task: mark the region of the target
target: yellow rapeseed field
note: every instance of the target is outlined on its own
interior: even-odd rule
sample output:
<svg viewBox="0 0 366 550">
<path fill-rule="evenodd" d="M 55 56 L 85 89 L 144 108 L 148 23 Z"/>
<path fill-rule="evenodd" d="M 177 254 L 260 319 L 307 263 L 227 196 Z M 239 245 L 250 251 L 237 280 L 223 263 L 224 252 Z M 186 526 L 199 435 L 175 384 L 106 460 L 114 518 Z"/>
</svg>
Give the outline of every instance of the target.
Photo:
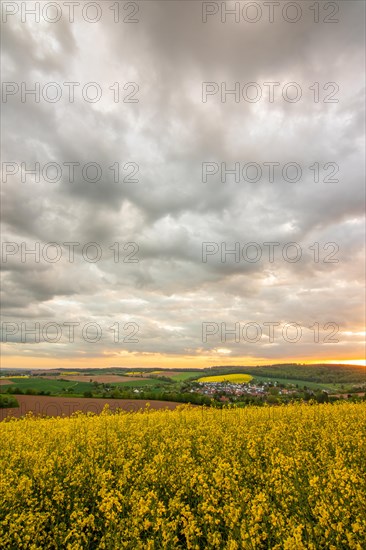
<svg viewBox="0 0 366 550">
<path fill-rule="evenodd" d="M 157 411 L 111 414 L 106 410 L 99 416 L 77 414 L 70 418 L 36 419 L 32 417 L 1 423 L 2 441 L 0 457 L 1 489 L 0 545 L 4 549 L 63 549 L 70 550 L 103 549 L 118 550 L 203 549 L 252 550 L 353 549 L 362 550 L 366 539 L 365 426 L 366 404 L 343 403 L 319 405 L 294 404 L 289 406 L 236 409 L 217 409 L 183 406 L 174 411 Z"/>
<path fill-rule="evenodd" d="M 202 377 L 197 380 L 199 382 L 221 382 L 244 383 L 248 383 L 252 378 L 252 376 L 247 374 L 229 374 L 225 375 L 218 375 L 208 376 Z"/>
</svg>

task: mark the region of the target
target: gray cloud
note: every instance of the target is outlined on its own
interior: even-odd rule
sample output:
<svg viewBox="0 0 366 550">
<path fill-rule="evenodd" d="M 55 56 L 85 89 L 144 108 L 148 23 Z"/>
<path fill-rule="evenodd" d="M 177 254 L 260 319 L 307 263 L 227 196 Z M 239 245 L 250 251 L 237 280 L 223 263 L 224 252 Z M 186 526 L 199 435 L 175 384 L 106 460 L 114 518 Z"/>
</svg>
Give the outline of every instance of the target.
<svg viewBox="0 0 366 550">
<path fill-rule="evenodd" d="M 104 1 L 102 21 L 93 25 L 76 16 L 75 23 L 21 23 L 17 15 L 4 25 L 3 80 L 19 83 L 58 82 L 64 94 L 58 103 L 34 102 L 30 96 L 23 104 L 17 94 L 3 103 L 3 161 L 28 164 L 56 162 L 64 168 L 59 182 L 21 180 L 21 171 L 3 182 L 3 241 L 32 246 L 54 242 L 62 244 L 62 258 L 55 263 L 14 254 L 3 265 L 3 316 L 5 323 L 25 320 L 98 322 L 107 330 L 115 322 L 137 322 L 141 327 L 138 344 L 115 346 L 111 333 L 94 346 L 78 337 L 74 343 L 6 344 L 5 354 L 47 357 L 106 357 L 107 366 L 113 357 L 123 365 L 124 353 L 142 361 L 151 354 L 249 358 L 276 360 L 289 358 L 361 357 L 363 317 L 364 243 L 364 4 L 356 1 L 340 2 L 339 24 L 313 23 L 312 14 L 302 2 L 303 19 L 291 25 L 280 18 L 273 23 L 220 22 L 219 15 L 201 23 L 202 2 L 140 2 L 139 24 L 114 24 Z M 202 322 L 233 324 L 239 322 L 298 322 L 306 328 L 316 323 L 338 322 L 341 332 L 339 345 L 314 345 L 309 328 L 304 339 L 294 345 L 281 339 L 272 346 L 264 336 L 259 343 L 202 341 Z M 219 173 L 202 182 L 202 162 L 225 163 L 231 168 L 237 163 L 280 163 L 297 162 L 303 170 L 300 182 L 288 182 L 278 175 L 272 184 L 264 176 L 260 182 L 235 181 L 231 176 L 223 184 Z M 226 82 L 227 88 L 256 81 L 266 93 L 265 82 L 280 82 L 274 103 L 234 101 L 231 95 L 223 104 L 218 93 L 202 103 L 202 82 Z M 229 255 L 221 262 L 221 245 L 231 248 L 256 241 L 264 251 L 260 261 L 252 262 Z M 119 81 L 122 94 L 125 82 L 139 83 L 138 103 L 114 103 L 110 86 Z M 311 86 L 318 81 L 322 99 L 332 88 L 322 89 L 329 81 L 339 84 L 338 103 L 314 102 Z M 100 83 L 104 97 L 97 103 L 86 103 L 81 96 L 82 86 L 89 82 Z M 284 101 L 280 93 L 284 84 L 297 81 L 303 96 L 297 104 Z M 102 168 L 102 180 L 93 183 L 84 179 L 80 168 L 93 161 Z M 296 242 L 303 252 L 299 262 L 284 261 L 281 250 L 289 242 Z M 83 245 L 95 241 L 103 252 L 100 261 L 92 263 L 82 255 Z M 124 243 L 137 243 L 139 263 L 127 263 L 122 260 L 132 249 L 123 249 Z M 203 242 L 217 243 L 220 251 L 202 262 Z M 74 104 L 67 101 L 65 82 L 79 81 Z M 138 164 L 137 182 L 122 181 L 131 171 L 122 167 L 131 162 Z M 280 242 L 274 262 L 269 262 L 265 242 Z M 69 263 L 64 242 L 79 242 L 73 263 Z M 337 183 L 321 181 L 332 172 L 326 163 L 338 163 Z M 80 162 L 73 183 L 68 180 L 67 162 Z M 335 242 L 337 263 L 326 262 L 333 249 L 324 245 Z M 314 182 L 313 162 L 320 162 L 320 182 Z M 121 261 L 115 262 L 113 245 L 121 242 Z M 120 182 L 115 182 L 111 165 L 120 164 Z M 314 262 L 314 243 L 319 243 L 320 261 Z"/>
</svg>

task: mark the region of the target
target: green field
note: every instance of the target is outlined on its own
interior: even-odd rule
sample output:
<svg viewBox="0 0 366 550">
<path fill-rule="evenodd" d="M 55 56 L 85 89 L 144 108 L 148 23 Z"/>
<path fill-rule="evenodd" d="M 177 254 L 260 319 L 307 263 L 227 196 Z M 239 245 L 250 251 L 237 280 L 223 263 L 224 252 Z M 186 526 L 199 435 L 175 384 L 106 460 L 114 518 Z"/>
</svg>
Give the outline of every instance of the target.
<svg viewBox="0 0 366 550">
<path fill-rule="evenodd" d="M 199 373 L 196 371 L 183 371 L 178 374 L 170 375 L 171 379 L 175 381 L 183 381 L 199 376 Z"/>
<path fill-rule="evenodd" d="M 10 387 L 13 390 L 17 388 L 24 392 L 28 390 L 34 390 L 38 392 L 49 392 L 53 395 L 61 395 L 67 393 L 77 394 L 81 395 L 87 391 L 95 392 L 95 384 L 88 382 L 83 382 L 55 379 L 51 379 L 39 377 L 17 377 L 8 379 L 13 383 L 1 386 L 0 393 L 7 393 Z M 145 388 L 152 389 L 154 386 L 169 385 L 168 381 L 150 378 L 142 378 L 138 380 L 127 380 L 124 382 L 116 382 L 106 383 L 106 385 L 115 388 Z"/>
<path fill-rule="evenodd" d="M 326 389 L 332 391 L 340 391 L 340 384 L 323 383 L 307 381 L 296 379 L 280 378 L 274 377 L 254 376 L 252 381 L 255 385 L 255 383 L 261 383 L 265 382 L 274 384 L 276 382 L 278 383 L 276 384 L 294 385 L 294 386 L 298 385 L 299 389 L 303 389 L 304 386 L 312 390 L 319 390 Z M 346 384 L 344 389 L 347 389 Z"/>
<path fill-rule="evenodd" d="M 143 378 L 140 380 L 129 381 L 123 382 L 115 382 L 107 384 L 110 386 L 117 387 L 138 387 L 151 386 L 155 386 L 158 384 L 169 384 L 169 382 L 162 380 L 147 378 Z"/>
<path fill-rule="evenodd" d="M 39 391 L 48 391 L 54 394 L 61 394 L 72 389 L 74 393 L 80 394 L 85 391 L 89 391 L 93 389 L 93 384 L 88 382 L 75 382 L 69 381 L 48 379 L 39 377 L 19 378 L 9 378 L 12 384 L 2 386 L 2 393 L 6 392 L 10 388 L 18 388 L 25 392 L 26 390 L 31 389 Z"/>
<path fill-rule="evenodd" d="M 74 394 L 82 394 L 86 391 L 91 391 L 95 390 L 94 384 L 89 382 L 78 382 L 63 380 L 40 378 L 42 377 L 30 377 L 28 378 L 8 378 L 14 383 L 11 385 L 4 385 L 1 389 L 2 393 L 7 392 L 8 388 L 19 388 L 24 392 L 29 389 L 48 392 L 54 395 L 68 392 L 72 389 Z M 163 384 L 169 384 L 169 382 L 161 380 L 147 378 L 143 378 L 140 380 L 122 382 L 114 382 L 105 384 L 112 387 L 150 387 Z"/>
</svg>

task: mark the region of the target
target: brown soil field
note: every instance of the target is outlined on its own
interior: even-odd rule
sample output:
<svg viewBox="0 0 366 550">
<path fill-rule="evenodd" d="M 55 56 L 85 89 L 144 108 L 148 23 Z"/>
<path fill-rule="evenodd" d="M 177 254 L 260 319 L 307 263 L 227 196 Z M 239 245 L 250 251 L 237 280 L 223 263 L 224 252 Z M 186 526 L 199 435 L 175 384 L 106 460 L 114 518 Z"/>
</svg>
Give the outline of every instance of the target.
<svg viewBox="0 0 366 550">
<path fill-rule="evenodd" d="M 14 384 L 11 380 L 5 379 L 0 379 L 0 386 L 3 385 L 10 385 Z"/>
<path fill-rule="evenodd" d="M 60 379 L 77 382 L 90 382 L 91 379 L 93 383 L 94 382 L 102 383 L 123 382 L 128 382 L 132 381 L 141 380 L 141 377 L 133 376 L 109 375 L 62 375 L 58 377 L 50 376 L 41 376 L 44 378 L 55 380 L 60 380 Z"/>
<path fill-rule="evenodd" d="M 0 421 L 8 416 L 19 417 L 23 416 L 28 412 L 38 415 L 55 416 L 69 416 L 76 411 L 100 413 L 105 404 L 109 404 L 112 411 L 118 408 L 128 411 L 135 412 L 145 408 L 147 402 L 151 409 L 160 409 L 167 408 L 171 410 L 182 404 L 178 402 L 146 400 L 108 399 L 60 397 L 44 396 L 16 395 L 19 404 L 19 408 L 8 408 L 0 409 Z"/>
</svg>

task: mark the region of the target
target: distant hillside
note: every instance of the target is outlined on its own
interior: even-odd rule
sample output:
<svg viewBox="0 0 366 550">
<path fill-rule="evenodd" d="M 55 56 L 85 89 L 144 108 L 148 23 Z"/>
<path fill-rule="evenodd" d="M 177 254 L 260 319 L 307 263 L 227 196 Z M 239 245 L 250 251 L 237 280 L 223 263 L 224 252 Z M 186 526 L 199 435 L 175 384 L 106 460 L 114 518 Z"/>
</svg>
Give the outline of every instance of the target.
<svg viewBox="0 0 366 550">
<path fill-rule="evenodd" d="M 277 364 L 279 365 L 257 366 L 250 367 L 240 366 L 216 366 L 204 371 L 217 374 L 232 373 L 243 373 L 271 378 L 294 379 L 312 382 L 336 384 L 359 384 L 366 383 L 366 367 L 362 366 L 337 364 L 336 365 L 322 364 L 310 365 L 288 364 Z"/>
</svg>

